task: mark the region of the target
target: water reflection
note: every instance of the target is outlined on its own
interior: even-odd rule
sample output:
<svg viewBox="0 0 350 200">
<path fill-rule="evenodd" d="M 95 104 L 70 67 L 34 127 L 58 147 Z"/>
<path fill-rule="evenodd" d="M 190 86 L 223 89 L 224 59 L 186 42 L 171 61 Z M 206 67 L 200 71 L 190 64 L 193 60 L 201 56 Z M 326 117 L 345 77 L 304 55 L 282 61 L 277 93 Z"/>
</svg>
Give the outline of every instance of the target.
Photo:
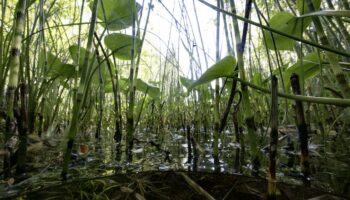
<svg viewBox="0 0 350 200">
<path fill-rule="evenodd" d="M 203 133 L 198 133 L 188 138 L 184 130 L 180 130 L 175 132 L 169 132 L 159 138 L 163 134 L 142 133 L 134 134 L 137 139 L 132 150 L 133 156 L 133 162 L 127 162 L 124 150 L 125 148 L 124 144 L 116 144 L 113 139 L 107 139 L 111 135 L 102 133 L 102 139 L 97 141 L 93 140 L 87 143 L 91 150 L 84 156 L 78 154 L 72 155 L 72 162 L 70 166 L 70 173 L 72 178 L 93 177 L 111 175 L 115 173 L 138 172 L 156 170 L 162 171 L 175 170 L 183 170 L 203 172 L 242 173 L 249 175 L 253 173 L 257 173 L 263 177 L 267 177 L 267 156 L 266 152 L 256 165 L 260 165 L 259 170 L 248 164 L 248 160 L 253 160 L 249 154 L 249 148 L 242 148 L 238 141 L 235 134 L 227 133 L 219 140 L 219 157 L 213 157 L 211 137 Z M 343 138 L 337 142 L 338 146 L 334 146 L 334 142 L 330 141 L 325 142 L 314 140 L 311 157 L 312 157 L 313 171 L 312 184 L 316 185 L 322 189 L 330 191 L 334 191 L 340 194 L 349 193 L 350 188 L 350 160 L 344 146 L 350 142 L 350 138 Z M 294 184 L 301 184 L 298 162 L 298 152 L 296 152 L 297 136 L 290 135 L 280 142 L 279 147 L 277 178 L 281 181 Z M 29 184 L 38 185 L 46 185 L 59 178 L 60 165 L 53 167 L 48 168 Z M 329 152 L 320 154 L 318 148 L 327 149 L 321 152 Z M 316 144 L 326 144 L 322 146 Z"/>
</svg>

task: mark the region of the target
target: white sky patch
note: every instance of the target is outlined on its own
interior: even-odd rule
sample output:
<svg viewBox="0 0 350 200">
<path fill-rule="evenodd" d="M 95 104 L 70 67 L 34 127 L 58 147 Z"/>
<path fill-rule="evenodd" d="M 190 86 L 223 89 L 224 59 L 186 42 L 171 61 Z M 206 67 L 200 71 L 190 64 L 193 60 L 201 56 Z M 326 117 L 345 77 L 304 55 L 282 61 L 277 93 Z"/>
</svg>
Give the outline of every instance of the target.
<svg viewBox="0 0 350 200">
<path fill-rule="evenodd" d="M 189 78 L 192 78 L 190 71 L 191 64 L 198 76 L 202 73 L 209 67 L 215 63 L 216 53 L 216 11 L 199 2 L 198 0 L 162 0 L 163 5 L 157 0 L 153 0 L 153 8 L 150 15 L 148 30 L 146 34 L 146 40 L 144 44 L 144 49 L 156 53 L 161 57 L 161 61 L 164 62 L 167 55 L 168 60 L 171 56 L 169 50 L 175 53 L 176 58 L 172 60 L 172 64 L 178 64 L 173 62 L 177 60 L 182 74 Z M 226 40 L 223 24 L 222 14 L 220 20 L 221 25 L 220 30 L 220 52 L 221 58 L 227 55 Z M 149 7 L 150 0 L 145 0 L 145 5 L 140 27 L 143 30 L 146 17 Z M 83 16 L 83 22 L 90 22 L 91 12 L 86 1 Z M 245 0 L 235 0 L 237 12 L 242 12 L 245 4 Z M 159 78 L 161 69 L 157 66 L 154 67 L 160 71 L 152 75 Z M 196 8 L 200 30 L 198 28 L 194 7 Z M 207 0 L 207 2 L 216 5 L 216 0 Z M 188 48 L 192 48 L 192 58 L 188 51 Z M 136 0 L 141 6 L 144 0 Z M 227 16 L 227 22 L 231 24 L 231 18 Z M 131 27 L 126 32 L 131 34 Z M 202 36 L 203 46 L 201 43 L 200 34 Z M 148 66 L 154 63 L 147 63 Z M 206 60 L 209 62 L 207 67 Z M 204 56 L 208 57 L 205 60 Z M 197 79 L 194 74 L 194 79 Z M 155 59 L 151 59 L 150 62 Z"/>
<path fill-rule="evenodd" d="M 196 0 L 174 0 L 162 1 L 163 5 L 157 1 L 153 1 L 154 7 L 149 22 L 149 31 L 158 35 L 147 34 L 146 38 L 160 50 L 163 56 L 167 55 L 168 48 L 176 50 L 176 54 L 182 73 L 189 78 L 191 78 L 190 70 L 190 66 L 197 68 L 201 68 L 202 73 L 206 70 L 207 66 L 204 54 L 207 56 L 208 66 L 210 66 L 215 63 L 216 53 L 216 20 L 217 12 Z M 223 25 L 223 19 L 221 14 L 220 43 L 220 51 L 221 58 L 227 55 L 226 40 Z M 237 5 L 236 6 L 238 11 L 242 11 L 242 7 L 244 7 L 244 1 L 235 1 Z M 200 31 L 199 31 L 195 13 L 194 6 L 196 7 Z M 193 52 L 192 59 L 187 49 L 192 48 Z M 207 0 L 211 4 L 216 5 L 216 0 Z M 231 23 L 231 18 L 227 16 L 227 21 Z M 202 47 L 200 36 L 202 35 L 203 45 Z M 137 2 L 142 3 L 142 1 L 140 0 Z"/>
</svg>

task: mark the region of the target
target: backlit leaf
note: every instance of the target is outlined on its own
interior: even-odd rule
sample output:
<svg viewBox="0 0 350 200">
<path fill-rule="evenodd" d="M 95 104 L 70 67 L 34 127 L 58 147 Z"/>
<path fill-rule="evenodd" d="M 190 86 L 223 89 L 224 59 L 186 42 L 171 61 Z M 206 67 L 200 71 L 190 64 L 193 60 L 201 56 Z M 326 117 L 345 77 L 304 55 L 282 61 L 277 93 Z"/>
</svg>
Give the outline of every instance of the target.
<svg viewBox="0 0 350 200">
<path fill-rule="evenodd" d="M 290 86 L 290 78 L 293 73 L 295 73 L 305 80 L 315 77 L 316 75 L 320 73 L 321 69 L 320 64 L 321 63 L 318 56 L 317 52 L 315 52 L 305 56 L 302 61 L 300 60 L 295 63 L 295 64 L 288 68 L 283 72 L 283 76 L 285 84 L 287 90 Z"/>
<path fill-rule="evenodd" d="M 270 19 L 269 23 L 270 27 L 277 30 L 296 37 L 301 37 L 302 32 L 304 32 L 309 24 L 311 23 L 311 19 L 302 19 L 295 16 L 288 12 L 279 12 L 274 16 Z M 289 38 L 278 34 L 272 34 L 268 31 L 264 31 L 265 36 L 266 40 L 266 44 L 268 48 L 274 50 L 274 45 L 273 40 L 275 41 L 276 49 L 277 50 L 293 50 L 294 44 L 295 44 L 295 40 Z M 272 37 L 271 35 L 273 35 L 273 39 Z"/>
<path fill-rule="evenodd" d="M 136 82 L 135 86 L 137 90 L 147 94 L 154 99 L 158 99 L 160 95 L 160 89 L 157 87 L 149 84 L 140 79 L 137 79 Z"/>
<path fill-rule="evenodd" d="M 180 81 L 183 86 L 187 88 L 189 88 L 195 81 L 182 76 L 180 76 Z"/>
<path fill-rule="evenodd" d="M 127 28 L 131 26 L 133 22 L 133 13 L 135 13 L 136 14 L 141 7 L 137 2 L 135 5 L 135 0 L 100 0 L 98 4 L 97 17 L 99 20 L 103 22 L 104 23 L 100 23 L 102 26 L 107 28 L 110 30 L 121 30 Z M 91 1 L 90 4 L 90 8 L 92 8 L 93 1 Z"/>
<path fill-rule="evenodd" d="M 234 69 L 236 65 L 236 61 L 234 57 L 232 56 L 227 56 L 212 66 L 196 81 L 188 88 L 190 92 L 193 88 L 202 84 L 208 83 L 218 78 L 227 77 L 231 77 L 234 73 Z"/>
<path fill-rule="evenodd" d="M 115 56 L 120 59 L 125 60 L 131 60 L 132 58 L 133 38 L 132 36 L 118 33 L 114 33 L 105 37 L 104 41 L 108 49 L 112 50 Z M 136 38 L 135 41 L 134 57 L 136 57 L 138 52 L 138 48 L 140 47 L 141 41 L 140 39 Z"/>
<path fill-rule="evenodd" d="M 47 62 L 46 65 L 47 75 L 52 78 L 59 78 L 57 77 L 64 78 L 72 78 L 75 72 L 75 66 L 70 64 L 63 63 L 58 57 L 50 52 L 46 52 L 46 58 Z M 45 65 L 45 55 L 44 51 L 42 51 L 39 58 L 39 65 L 42 67 L 46 66 Z"/>
<path fill-rule="evenodd" d="M 296 1 L 297 8 L 300 14 L 305 14 L 310 12 L 308 6 L 307 0 L 297 0 L 297 3 Z M 315 10 L 316 11 L 320 9 L 321 1 L 322 0 L 312 0 L 313 6 Z"/>
</svg>

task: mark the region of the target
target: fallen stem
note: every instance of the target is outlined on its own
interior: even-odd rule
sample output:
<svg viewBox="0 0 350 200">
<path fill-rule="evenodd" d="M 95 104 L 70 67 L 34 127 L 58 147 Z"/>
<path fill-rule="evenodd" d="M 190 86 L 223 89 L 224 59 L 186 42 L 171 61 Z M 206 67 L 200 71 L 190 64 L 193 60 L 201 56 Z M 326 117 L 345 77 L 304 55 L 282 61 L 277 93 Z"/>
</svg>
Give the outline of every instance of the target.
<svg viewBox="0 0 350 200">
<path fill-rule="evenodd" d="M 215 198 L 213 197 L 206 191 L 194 181 L 183 172 L 180 172 L 176 174 L 181 175 L 188 184 L 190 186 L 197 192 L 204 197 L 206 197 L 206 199 L 211 200 L 215 200 Z"/>
<path fill-rule="evenodd" d="M 278 96 L 281 97 L 283 97 L 289 99 L 301 101 L 306 102 L 322 104 L 326 104 L 340 106 L 346 106 L 346 107 L 350 106 L 350 99 L 331 98 L 325 97 L 319 97 L 309 96 L 297 95 L 287 94 L 279 92 L 278 91 Z M 248 86 L 252 88 L 265 93 L 270 94 L 271 92 L 269 89 L 263 88 L 259 86 L 258 86 L 234 76 L 230 76 L 229 78 L 231 78 L 235 79 L 243 84 Z"/>
</svg>

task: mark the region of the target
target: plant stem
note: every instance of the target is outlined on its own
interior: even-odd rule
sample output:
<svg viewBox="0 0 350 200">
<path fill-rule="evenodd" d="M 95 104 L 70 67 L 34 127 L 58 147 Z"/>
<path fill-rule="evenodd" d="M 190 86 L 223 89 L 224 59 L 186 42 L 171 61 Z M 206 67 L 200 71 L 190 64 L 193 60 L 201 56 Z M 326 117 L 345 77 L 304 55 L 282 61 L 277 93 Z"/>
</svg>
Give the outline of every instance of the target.
<svg viewBox="0 0 350 200">
<path fill-rule="evenodd" d="M 271 94 L 271 129 L 270 137 L 269 162 L 269 169 L 268 190 L 268 199 L 271 200 L 275 200 L 276 198 L 276 161 L 277 153 L 278 131 L 278 96 L 277 94 L 278 90 L 278 86 L 277 77 L 273 76 L 271 80 L 272 91 Z"/>
<path fill-rule="evenodd" d="M 16 128 L 14 111 L 16 102 L 15 95 L 15 91 L 18 87 L 19 73 L 20 63 L 20 59 L 22 47 L 22 43 L 24 32 L 25 18 L 26 4 L 26 0 L 19 0 L 17 3 L 13 26 L 14 26 L 14 38 L 13 36 L 11 51 L 9 61 L 9 78 L 6 96 L 6 128 L 5 139 L 6 143 L 5 147 L 4 166 L 4 176 L 6 177 L 10 176 L 11 172 L 11 161 L 12 151 L 11 153 L 13 147 L 7 144 L 12 136 L 15 134 Z"/>
<path fill-rule="evenodd" d="M 89 58 L 92 46 L 93 36 L 95 30 L 96 22 L 96 17 L 98 4 L 98 0 L 94 0 L 92 10 L 91 22 L 89 32 L 86 51 L 84 59 L 78 91 L 75 97 L 73 107 L 73 112 L 68 130 L 68 135 L 67 146 L 66 151 L 64 155 L 63 167 L 61 175 L 64 181 L 67 177 L 68 169 L 69 161 L 70 163 L 71 154 L 73 147 L 75 137 L 79 129 L 80 125 L 81 109 L 82 105 L 84 105 L 86 98 L 83 98 L 88 94 L 89 88 L 89 83 L 87 82 L 89 79 L 89 74 L 91 66 L 89 62 Z"/>
<path fill-rule="evenodd" d="M 300 144 L 301 152 L 301 171 L 303 175 L 303 179 L 304 183 L 306 186 L 310 186 L 310 178 L 309 180 L 310 172 L 309 160 L 308 143 L 308 134 L 307 125 L 305 121 L 303 106 L 302 102 L 297 100 L 295 101 L 296 115 L 296 121 L 298 129 L 299 135 Z M 302 92 L 300 90 L 299 79 L 298 75 L 294 74 L 291 77 L 291 83 L 293 91 L 293 93 L 298 95 Z"/>
</svg>

